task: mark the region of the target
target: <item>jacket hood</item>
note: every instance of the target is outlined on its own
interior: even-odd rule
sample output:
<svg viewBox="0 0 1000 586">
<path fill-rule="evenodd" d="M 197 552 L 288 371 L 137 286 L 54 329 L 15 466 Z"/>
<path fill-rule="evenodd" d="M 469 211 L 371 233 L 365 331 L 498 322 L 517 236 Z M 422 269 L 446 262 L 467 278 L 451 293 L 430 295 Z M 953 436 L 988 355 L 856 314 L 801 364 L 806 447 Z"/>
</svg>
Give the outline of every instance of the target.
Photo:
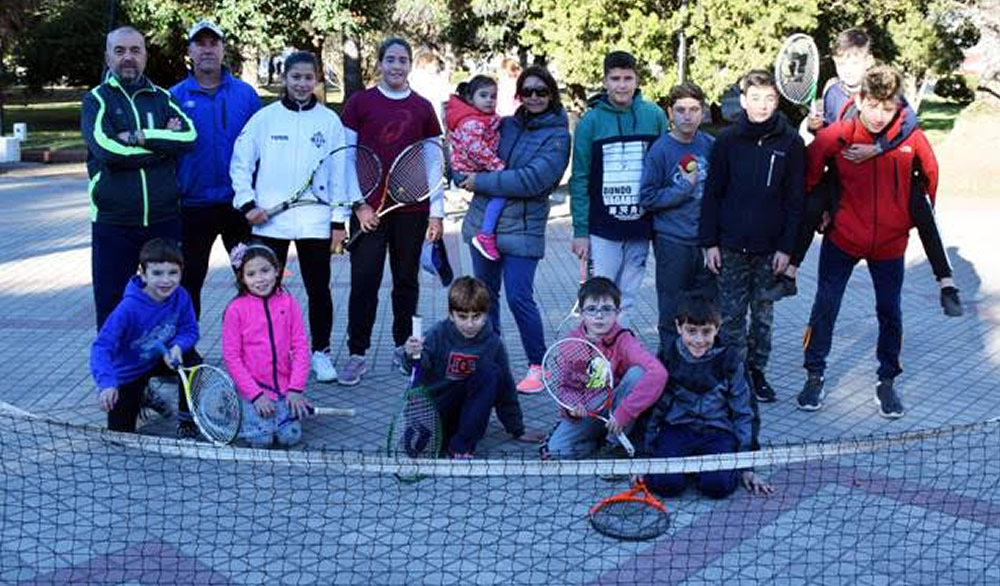
<svg viewBox="0 0 1000 586">
<path fill-rule="evenodd" d="M 489 115 L 483 113 L 456 95 L 451 95 L 446 106 L 445 122 L 448 129 L 453 130 L 459 127 L 463 121 L 471 117 L 476 117 L 488 119 Z"/>
<path fill-rule="evenodd" d="M 588 108 L 605 110 L 614 113 L 622 114 L 628 112 L 634 112 L 639 106 L 639 104 L 645 102 L 641 90 L 637 88 L 634 94 L 632 102 L 628 109 L 623 109 L 611 104 L 606 91 L 603 91 L 590 97 L 587 101 Z"/>
</svg>

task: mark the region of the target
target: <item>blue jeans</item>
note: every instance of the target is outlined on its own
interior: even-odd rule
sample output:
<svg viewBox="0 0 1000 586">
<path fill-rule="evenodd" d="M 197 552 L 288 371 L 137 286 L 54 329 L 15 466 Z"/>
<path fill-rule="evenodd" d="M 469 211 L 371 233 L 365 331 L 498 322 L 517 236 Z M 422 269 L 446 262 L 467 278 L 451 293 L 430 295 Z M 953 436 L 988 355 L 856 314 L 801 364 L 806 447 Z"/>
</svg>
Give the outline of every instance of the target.
<svg viewBox="0 0 1000 586">
<path fill-rule="evenodd" d="M 473 452 L 477 444 L 485 434 L 502 379 L 499 367 L 494 364 L 485 364 L 480 360 L 474 373 L 464 380 L 450 382 L 433 390 L 434 400 L 441 418 L 442 432 L 442 446 L 449 455 Z"/>
<path fill-rule="evenodd" d="M 274 401 L 276 410 L 275 414 L 267 418 L 261 417 L 249 401 L 241 400 L 243 411 L 243 421 L 239 437 L 247 441 L 252 448 L 269 448 L 276 439 L 281 446 L 291 446 L 301 442 L 302 432 L 300 419 L 291 417 L 287 401 L 283 396 Z"/>
<path fill-rule="evenodd" d="M 590 234 L 590 256 L 593 266 L 593 275 L 605 277 L 613 281 L 621 290 L 621 312 L 617 320 L 624 327 L 629 327 L 631 314 L 635 311 L 635 301 L 642 285 L 649 248 L 649 239 L 616 241 Z"/>
<path fill-rule="evenodd" d="M 704 255 L 701 247 L 681 244 L 657 234 L 654 238 L 655 271 L 658 306 L 658 325 L 660 344 L 658 355 L 662 356 L 666 350 L 672 347 L 678 336 L 675 320 L 677 308 L 682 294 L 688 291 L 698 291 L 706 296 L 715 299 L 717 293 L 715 279 L 705 266 Z"/>
<path fill-rule="evenodd" d="M 651 448 L 652 452 L 651 457 L 664 458 L 694 456 L 735 452 L 738 446 L 736 438 L 726 431 L 710 429 L 699 430 L 687 425 L 663 425 L 654 439 Z M 696 487 L 702 493 L 711 498 L 725 498 L 734 492 L 738 486 L 741 470 L 718 470 L 696 474 Z M 685 474 L 652 474 L 645 478 L 648 487 L 653 491 L 664 496 L 674 496 L 682 493 L 686 485 Z"/>
<path fill-rule="evenodd" d="M 547 451 L 552 458 L 559 459 L 579 459 L 586 458 L 594 454 L 600 447 L 607 433 L 604 421 L 590 417 L 585 417 L 577 420 L 569 419 L 562 419 L 551 434 L 547 442 Z M 612 411 L 628 395 L 645 373 L 641 367 L 634 366 L 628 369 L 613 391 L 612 402 Z M 624 432 L 629 433 L 631 424 Z"/>
<path fill-rule="evenodd" d="M 500 310 L 499 301 L 501 283 L 505 288 L 508 306 L 514 317 L 529 364 L 540 365 L 545 352 L 545 343 L 543 325 L 538 307 L 533 297 L 533 283 L 539 259 L 504 254 L 499 262 L 487 260 L 474 248 L 470 247 L 474 275 L 485 283 L 490 293 L 491 303 L 489 314 L 494 330 L 500 335 Z"/>
<path fill-rule="evenodd" d="M 822 375 L 827 366 L 826 359 L 831 349 L 833 331 L 847 284 L 855 266 L 861 259 L 849 256 L 827 238 L 823 238 L 819 262 L 817 290 L 806 336 L 804 365 L 809 373 Z M 897 377 L 902 371 L 899 360 L 902 344 L 901 292 L 905 268 L 904 257 L 882 261 L 867 261 L 875 292 L 878 324 L 877 358 L 879 362 L 878 375 L 880 379 Z"/>
</svg>

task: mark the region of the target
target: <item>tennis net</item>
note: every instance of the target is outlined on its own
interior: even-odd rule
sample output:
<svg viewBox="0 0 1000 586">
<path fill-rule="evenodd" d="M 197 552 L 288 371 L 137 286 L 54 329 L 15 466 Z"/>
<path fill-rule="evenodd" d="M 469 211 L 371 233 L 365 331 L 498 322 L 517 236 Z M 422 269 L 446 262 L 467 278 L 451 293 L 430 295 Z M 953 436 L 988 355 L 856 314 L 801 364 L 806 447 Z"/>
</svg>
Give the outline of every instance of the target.
<svg viewBox="0 0 1000 586">
<path fill-rule="evenodd" d="M 377 454 L 338 450 L 274 451 L 216 447 L 161 438 L 122 434 L 0 411 L 0 584 L 457 584 L 984 584 L 1000 582 L 1000 423 L 995 421 L 847 440 L 777 446 L 751 453 L 662 460 L 534 461 L 500 455 L 468 461 L 434 460 L 415 462 Z M 690 474 L 751 468 L 776 488 L 772 496 L 751 496 L 741 489 L 726 499 L 712 500 L 698 494 L 692 483 L 680 497 L 661 498 L 670 521 L 664 533 L 646 541 L 623 541 L 595 531 L 587 517 L 595 503 L 629 488 L 631 476 L 670 473 Z"/>
</svg>

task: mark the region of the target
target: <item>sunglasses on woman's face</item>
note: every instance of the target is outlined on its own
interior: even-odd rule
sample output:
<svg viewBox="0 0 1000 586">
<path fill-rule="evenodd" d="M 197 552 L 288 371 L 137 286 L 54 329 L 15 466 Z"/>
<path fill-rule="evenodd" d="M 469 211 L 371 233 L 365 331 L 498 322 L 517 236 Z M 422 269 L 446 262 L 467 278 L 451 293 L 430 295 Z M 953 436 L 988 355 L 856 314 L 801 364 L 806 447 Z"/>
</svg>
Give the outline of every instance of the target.
<svg viewBox="0 0 1000 586">
<path fill-rule="evenodd" d="M 538 97 L 545 98 L 549 97 L 550 93 L 547 87 L 542 86 L 540 87 L 523 87 L 520 92 L 521 97 L 531 97 L 533 96 Z"/>
</svg>

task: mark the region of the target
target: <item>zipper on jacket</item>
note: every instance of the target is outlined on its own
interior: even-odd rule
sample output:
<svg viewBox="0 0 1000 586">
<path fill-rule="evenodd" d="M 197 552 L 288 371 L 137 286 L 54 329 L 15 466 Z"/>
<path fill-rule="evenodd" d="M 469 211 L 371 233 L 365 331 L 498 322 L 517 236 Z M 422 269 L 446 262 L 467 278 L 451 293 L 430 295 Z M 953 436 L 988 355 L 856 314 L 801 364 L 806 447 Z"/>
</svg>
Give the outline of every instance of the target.
<svg viewBox="0 0 1000 586">
<path fill-rule="evenodd" d="M 268 298 L 262 298 L 268 329 L 269 341 L 271 350 L 272 364 L 272 375 L 275 392 L 280 395 L 280 389 L 278 381 L 277 360 L 277 351 L 274 336 L 273 325 L 269 309 Z"/>
<path fill-rule="evenodd" d="M 143 227 L 148 227 L 149 223 L 149 210 L 148 187 L 145 169 L 140 168 L 139 173 L 142 192 L 142 223 Z M 137 132 L 142 129 L 141 119 L 132 95 L 131 97 L 121 86 L 116 84 L 116 86 L 127 99 L 133 112 Z M 135 93 L 136 95 L 147 90 L 144 88 L 139 88 Z M 149 111 L 147 119 L 152 118 L 152 113 Z"/>
<path fill-rule="evenodd" d="M 766 187 L 771 187 L 771 184 L 775 159 L 775 155 L 772 151 L 770 158 L 769 168 L 767 178 Z"/>
<path fill-rule="evenodd" d="M 871 255 L 875 254 L 878 232 L 878 209 L 879 191 L 878 174 L 877 170 L 878 166 L 876 161 L 872 161 L 873 189 L 873 215 L 872 232 L 870 250 Z"/>
</svg>

